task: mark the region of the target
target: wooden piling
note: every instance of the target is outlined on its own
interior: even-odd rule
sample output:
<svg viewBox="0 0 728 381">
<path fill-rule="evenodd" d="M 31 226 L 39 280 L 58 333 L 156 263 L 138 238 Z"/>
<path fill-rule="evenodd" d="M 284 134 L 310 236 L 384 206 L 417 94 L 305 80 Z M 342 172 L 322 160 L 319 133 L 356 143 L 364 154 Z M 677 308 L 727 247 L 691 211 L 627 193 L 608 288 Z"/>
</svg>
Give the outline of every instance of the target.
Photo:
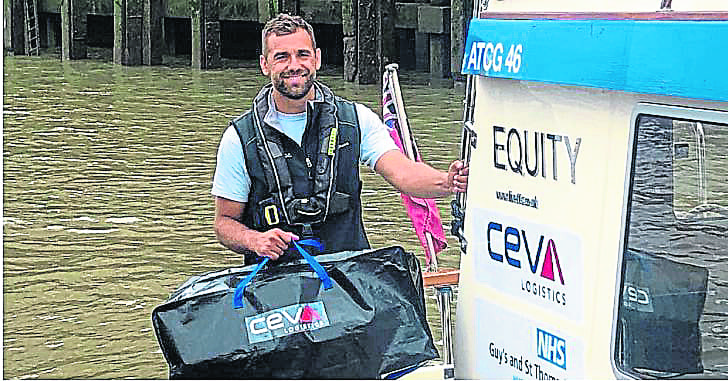
<svg viewBox="0 0 728 381">
<path fill-rule="evenodd" d="M 380 58 L 380 65 L 378 69 L 380 76 L 387 64 L 394 62 L 396 58 L 395 45 L 395 21 L 396 15 L 395 0 L 379 0 L 378 19 L 378 31 L 379 35 L 378 44 L 378 54 Z"/>
<path fill-rule="evenodd" d="M 114 63 L 129 66 L 141 65 L 143 56 L 142 45 L 143 13 L 143 0 L 114 0 L 114 53 L 113 57 Z"/>
<path fill-rule="evenodd" d="M 87 0 L 63 0 L 60 6 L 61 15 L 62 55 L 62 60 L 70 60 L 83 59 L 87 57 L 87 45 L 86 41 L 87 33 L 87 19 L 88 7 Z"/>
<path fill-rule="evenodd" d="M 4 15 L 6 23 L 10 26 L 10 48 L 16 56 L 25 54 L 25 42 L 24 25 L 25 21 L 24 12 L 24 0 L 11 0 L 11 4 L 10 6 L 11 10 L 9 14 L 5 16 Z"/>
<path fill-rule="evenodd" d="M 163 0 L 144 0 L 143 9 L 143 53 L 142 51 L 144 65 L 158 65 L 162 63 L 162 54 L 164 49 L 163 32 L 163 18 L 165 13 Z"/>
<path fill-rule="evenodd" d="M 357 29 L 357 43 L 358 47 L 357 58 L 357 73 L 356 82 L 359 84 L 373 84 L 378 83 L 380 72 L 381 62 L 380 57 L 377 53 L 378 41 L 380 37 L 377 32 L 377 18 L 378 14 L 377 9 L 377 0 L 358 0 Z"/>
<path fill-rule="evenodd" d="M 114 0 L 114 39 L 113 62 L 119 64 L 127 66 L 150 65 L 162 64 L 162 53 L 164 46 L 162 27 L 164 8 L 163 0 Z"/>
<path fill-rule="evenodd" d="M 143 0 L 121 0 L 125 3 L 126 15 L 125 41 L 123 58 L 124 58 L 123 64 L 129 66 L 137 66 L 143 63 L 142 37 L 143 27 Z"/>
<path fill-rule="evenodd" d="M 341 0 L 341 6 L 343 41 L 343 60 L 344 64 L 343 71 L 344 80 L 350 82 L 355 81 L 357 73 L 357 66 L 358 51 L 357 47 L 358 15 L 358 7 L 357 0 Z"/>
<path fill-rule="evenodd" d="M 3 27 L 3 46 L 4 52 L 12 50 L 11 26 L 4 18 Z M 4 1 L 3 8 L 3 15 L 12 19 L 11 15 L 12 9 L 12 2 Z"/>
<path fill-rule="evenodd" d="M 205 36 L 205 57 L 206 69 L 213 69 L 221 67 L 221 27 L 219 19 L 214 21 L 209 21 L 206 23 Z"/>
<path fill-rule="evenodd" d="M 125 0 L 115 0 L 113 3 L 113 28 L 114 32 L 113 55 L 113 63 L 121 65 L 124 61 L 124 55 L 125 39 L 124 37 L 126 29 L 125 16 Z"/>
<path fill-rule="evenodd" d="M 201 0 L 196 4 L 197 9 L 193 8 L 192 17 L 192 67 L 198 69 L 212 69 L 221 67 L 220 52 L 220 39 L 219 0 Z"/>
<path fill-rule="evenodd" d="M 4 51 L 12 51 L 13 44 L 12 43 L 12 21 L 8 22 L 7 20 L 12 20 L 13 5 L 14 1 L 4 1 L 3 6 L 3 13 L 4 17 L 3 28 L 3 41 Z"/>
<path fill-rule="evenodd" d="M 220 0 L 205 0 L 205 17 L 206 21 L 205 26 L 205 61 L 207 70 L 221 67 L 221 36 L 220 13 Z"/>
<path fill-rule="evenodd" d="M 446 78 L 450 76 L 450 41 L 449 36 L 451 27 L 450 24 L 450 7 L 448 6 L 423 5 L 418 8 L 418 31 L 429 34 L 429 70 L 432 78 Z M 440 0 L 433 0 L 434 3 Z"/>
<path fill-rule="evenodd" d="M 204 35 L 203 30 L 204 18 L 202 9 L 193 9 L 191 16 L 191 66 L 196 69 L 205 69 L 204 50 Z"/>
<path fill-rule="evenodd" d="M 451 55 L 451 72 L 454 78 L 461 78 L 460 72 L 462 63 L 462 59 L 464 55 L 464 48 L 466 41 L 466 36 L 468 24 L 473 12 L 473 5 L 471 0 L 451 0 L 451 28 L 450 33 Z"/>
</svg>

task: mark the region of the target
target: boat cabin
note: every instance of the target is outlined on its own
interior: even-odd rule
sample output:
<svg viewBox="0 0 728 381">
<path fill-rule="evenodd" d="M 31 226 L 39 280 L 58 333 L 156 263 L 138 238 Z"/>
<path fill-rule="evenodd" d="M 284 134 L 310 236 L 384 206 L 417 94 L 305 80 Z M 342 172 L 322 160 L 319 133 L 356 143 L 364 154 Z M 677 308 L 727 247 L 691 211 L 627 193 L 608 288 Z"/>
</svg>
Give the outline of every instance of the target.
<svg viewBox="0 0 728 381">
<path fill-rule="evenodd" d="M 469 27 L 461 71 L 468 76 L 463 151 L 470 164 L 469 190 L 461 202 L 465 215 L 454 338 L 454 377 L 472 379 L 728 378 L 728 73 L 728 4 L 721 1 L 577 1 L 493 0 L 480 3 Z"/>
</svg>

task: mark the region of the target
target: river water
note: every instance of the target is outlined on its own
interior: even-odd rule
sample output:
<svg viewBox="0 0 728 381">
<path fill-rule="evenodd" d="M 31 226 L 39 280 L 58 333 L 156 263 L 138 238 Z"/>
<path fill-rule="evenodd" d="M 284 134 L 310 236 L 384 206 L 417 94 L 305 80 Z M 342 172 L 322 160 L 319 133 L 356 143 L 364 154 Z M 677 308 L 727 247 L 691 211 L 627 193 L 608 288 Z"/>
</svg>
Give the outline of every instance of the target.
<svg viewBox="0 0 728 381">
<path fill-rule="evenodd" d="M 151 311 L 190 276 L 241 264 L 242 259 L 217 243 L 212 228 L 214 209 L 210 190 L 219 139 L 229 120 L 245 111 L 254 95 L 266 81 L 253 62 L 229 63 L 227 69 L 200 72 L 184 67 L 121 67 L 103 59 L 63 62 L 56 57 L 4 57 L 3 129 L 3 378 L 166 379 L 168 369 L 151 327 Z M 433 166 L 444 170 L 459 152 L 463 89 L 429 87 L 422 76 L 401 72 L 402 88 L 410 121 L 424 157 Z M 373 247 L 400 245 L 422 258 L 422 251 L 396 191 L 370 169 L 362 167 L 364 222 Z M 320 72 L 320 79 L 339 95 L 361 102 L 380 112 L 379 86 L 360 86 L 342 81 L 339 67 Z M 439 255 L 440 266 L 457 268 L 459 261 L 458 241 L 448 234 L 449 247 Z M 432 294 L 428 296 L 428 316 L 436 340 L 440 340 L 439 319 Z M 450 221 L 449 200 L 441 200 L 439 209 L 447 231 Z"/>
</svg>

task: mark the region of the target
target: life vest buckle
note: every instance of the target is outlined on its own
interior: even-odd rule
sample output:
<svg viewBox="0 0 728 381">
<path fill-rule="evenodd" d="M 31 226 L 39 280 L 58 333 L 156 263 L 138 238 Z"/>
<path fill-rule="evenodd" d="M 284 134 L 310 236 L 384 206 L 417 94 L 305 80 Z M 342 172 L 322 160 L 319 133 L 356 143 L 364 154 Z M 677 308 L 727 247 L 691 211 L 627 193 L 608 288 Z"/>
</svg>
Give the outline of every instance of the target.
<svg viewBox="0 0 728 381">
<path fill-rule="evenodd" d="M 311 224 L 304 224 L 303 227 L 302 232 L 302 236 L 306 238 L 314 237 L 313 229 L 312 228 Z"/>
</svg>

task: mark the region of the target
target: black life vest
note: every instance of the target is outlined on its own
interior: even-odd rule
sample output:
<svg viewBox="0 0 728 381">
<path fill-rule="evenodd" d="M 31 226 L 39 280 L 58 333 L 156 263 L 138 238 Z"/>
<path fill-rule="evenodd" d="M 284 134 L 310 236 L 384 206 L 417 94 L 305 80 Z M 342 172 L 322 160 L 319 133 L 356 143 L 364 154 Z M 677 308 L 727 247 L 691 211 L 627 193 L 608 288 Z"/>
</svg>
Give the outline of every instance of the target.
<svg viewBox="0 0 728 381">
<path fill-rule="evenodd" d="M 248 227 L 262 232 L 276 227 L 294 233 L 303 238 L 313 237 L 321 239 L 325 249 L 311 254 L 329 253 L 348 250 L 358 250 L 370 248 L 365 234 L 361 214 L 361 183 L 359 175 L 359 163 L 361 135 L 354 103 L 335 97 L 332 91 L 320 83 L 315 83 L 316 100 L 307 102 L 307 122 L 300 146 L 289 137 L 264 122 L 264 117 L 268 111 L 272 87 L 268 85 L 254 98 L 252 110 L 231 122 L 235 127 L 242 143 L 246 166 L 251 180 L 251 188 L 242 221 Z M 259 259 L 255 253 L 249 252 L 244 254 L 246 265 Z"/>
</svg>

